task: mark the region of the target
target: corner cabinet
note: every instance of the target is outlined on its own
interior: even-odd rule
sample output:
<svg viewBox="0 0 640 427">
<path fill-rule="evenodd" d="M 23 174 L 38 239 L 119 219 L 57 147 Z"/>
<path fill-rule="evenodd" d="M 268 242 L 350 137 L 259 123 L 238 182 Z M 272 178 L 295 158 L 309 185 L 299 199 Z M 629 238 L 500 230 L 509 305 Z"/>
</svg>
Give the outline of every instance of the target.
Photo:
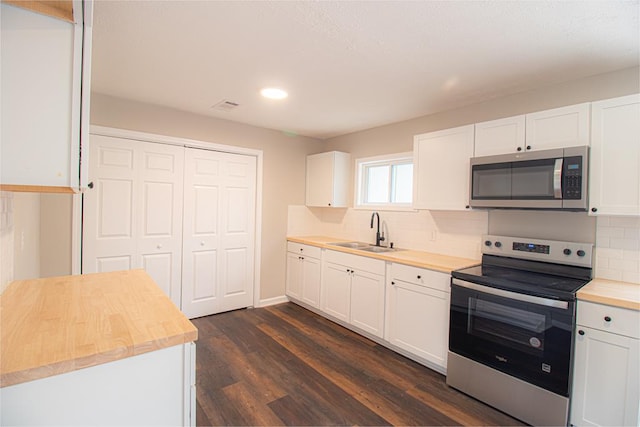
<svg viewBox="0 0 640 427">
<path fill-rule="evenodd" d="M 640 379 L 640 369 L 639 365 L 640 311 L 631 310 L 583 301 L 577 301 L 577 318 L 571 413 L 570 424 L 576 426 L 637 426 L 639 421 Z"/>
<path fill-rule="evenodd" d="M 288 242 L 287 249 L 286 294 L 291 298 L 310 305 L 316 308 L 320 307 L 321 260 L 321 248 L 292 242 Z"/>
<path fill-rule="evenodd" d="M 351 164 L 351 154 L 335 151 L 306 156 L 306 205 L 312 207 L 348 207 L 348 202 L 349 187 Z"/>
<path fill-rule="evenodd" d="M 383 338 L 385 299 L 385 261 L 330 250 L 326 250 L 324 254 L 322 281 L 321 310 L 325 313 L 360 330 L 379 338 Z"/>
<path fill-rule="evenodd" d="M 444 273 L 393 263 L 391 266 L 387 288 L 386 339 L 393 345 L 419 358 L 432 368 L 446 374 L 448 345 L 450 286 L 450 276 Z"/>
<path fill-rule="evenodd" d="M 640 94 L 627 96 L 592 103 L 592 120 L 589 187 L 589 212 L 593 215 L 619 215 L 640 216 Z"/>
<path fill-rule="evenodd" d="M 74 192 L 85 185 L 87 161 L 81 159 L 87 151 L 88 138 L 92 18 L 92 2 L 76 0 L 72 2 L 73 10 L 73 22 L 48 16 L 5 3 L 1 4 L 1 31 L 2 67 L 1 71 L 2 111 L 0 149 L 2 153 L 0 183 L 3 190 L 26 191 Z"/>
<path fill-rule="evenodd" d="M 467 210 L 469 198 L 469 164 L 474 148 L 474 124 L 460 127 L 418 135 L 414 136 L 414 198 L 413 207 L 417 209 L 442 210 Z"/>
</svg>

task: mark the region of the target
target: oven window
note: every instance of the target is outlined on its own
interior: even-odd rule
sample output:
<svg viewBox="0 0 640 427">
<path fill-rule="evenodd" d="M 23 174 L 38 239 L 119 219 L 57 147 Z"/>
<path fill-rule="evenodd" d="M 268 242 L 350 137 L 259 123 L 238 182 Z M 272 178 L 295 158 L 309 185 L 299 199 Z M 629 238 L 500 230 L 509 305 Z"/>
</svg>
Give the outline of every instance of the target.
<svg viewBox="0 0 640 427">
<path fill-rule="evenodd" d="M 544 338 L 547 325 L 547 319 L 545 315 L 512 307 L 491 301 L 484 300 L 478 297 L 469 297 L 468 325 L 467 333 L 520 350 L 537 353 L 544 351 Z"/>
</svg>

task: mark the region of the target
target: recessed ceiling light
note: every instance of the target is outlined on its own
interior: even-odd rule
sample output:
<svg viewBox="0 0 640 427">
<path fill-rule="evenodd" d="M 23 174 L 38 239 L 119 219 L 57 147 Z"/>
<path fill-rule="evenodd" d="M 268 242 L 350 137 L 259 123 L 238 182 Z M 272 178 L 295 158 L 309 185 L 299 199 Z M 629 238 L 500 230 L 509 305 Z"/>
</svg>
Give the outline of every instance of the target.
<svg viewBox="0 0 640 427">
<path fill-rule="evenodd" d="M 281 89 L 277 88 L 265 88 L 260 91 L 262 96 L 271 99 L 283 99 L 287 97 L 288 96 L 287 92 Z"/>
</svg>

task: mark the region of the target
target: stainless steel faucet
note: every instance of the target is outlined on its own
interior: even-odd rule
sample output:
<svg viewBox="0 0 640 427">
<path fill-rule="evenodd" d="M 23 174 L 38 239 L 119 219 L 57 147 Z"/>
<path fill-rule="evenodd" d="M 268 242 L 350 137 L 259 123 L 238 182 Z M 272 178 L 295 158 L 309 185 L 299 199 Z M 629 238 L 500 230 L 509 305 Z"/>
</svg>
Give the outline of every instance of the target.
<svg viewBox="0 0 640 427">
<path fill-rule="evenodd" d="M 384 235 L 381 235 L 380 230 L 380 218 L 378 212 L 374 212 L 371 217 L 371 221 L 370 228 L 373 228 L 374 222 L 374 217 L 377 217 L 377 222 L 376 241 L 375 246 L 381 246 L 380 243 L 385 240 L 385 239 Z"/>
</svg>

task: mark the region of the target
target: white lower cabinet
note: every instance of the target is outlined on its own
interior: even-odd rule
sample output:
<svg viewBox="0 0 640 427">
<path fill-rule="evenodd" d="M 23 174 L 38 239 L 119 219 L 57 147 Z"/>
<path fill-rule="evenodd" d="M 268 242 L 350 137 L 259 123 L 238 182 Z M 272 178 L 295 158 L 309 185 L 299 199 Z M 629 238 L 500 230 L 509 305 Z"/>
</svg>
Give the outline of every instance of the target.
<svg viewBox="0 0 640 427">
<path fill-rule="evenodd" d="M 0 388 L 0 425 L 40 425 L 44 426 L 59 425 L 72 426 L 101 425 L 122 426 L 145 425 L 169 425 L 196 426 L 195 358 L 196 344 L 191 342 L 141 354 L 61 374 Z"/>
<path fill-rule="evenodd" d="M 288 242 L 287 249 L 287 264 L 286 287 L 286 294 L 290 297 L 306 303 L 316 308 L 320 307 L 321 260 L 321 249 L 317 247 L 296 243 Z"/>
<path fill-rule="evenodd" d="M 446 372 L 449 320 L 449 305 L 450 293 L 449 286 L 450 276 L 447 274 L 394 263 L 391 267 L 387 290 L 386 340 L 395 346 L 420 358 L 427 362 L 429 366 L 442 373 Z"/>
<path fill-rule="evenodd" d="M 385 291 L 384 287 L 385 279 L 385 262 L 380 260 L 335 251 L 327 250 L 324 257 L 322 273 L 321 311 L 337 319 L 375 336 L 382 338 L 384 325 Z"/>
<path fill-rule="evenodd" d="M 632 310 L 587 302 L 577 301 L 577 332 L 575 344 L 575 355 L 570 423 L 576 426 L 637 426 L 639 421 L 640 381 L 639 343 L 640 333 L 640 312 Z"/>
</svg>

